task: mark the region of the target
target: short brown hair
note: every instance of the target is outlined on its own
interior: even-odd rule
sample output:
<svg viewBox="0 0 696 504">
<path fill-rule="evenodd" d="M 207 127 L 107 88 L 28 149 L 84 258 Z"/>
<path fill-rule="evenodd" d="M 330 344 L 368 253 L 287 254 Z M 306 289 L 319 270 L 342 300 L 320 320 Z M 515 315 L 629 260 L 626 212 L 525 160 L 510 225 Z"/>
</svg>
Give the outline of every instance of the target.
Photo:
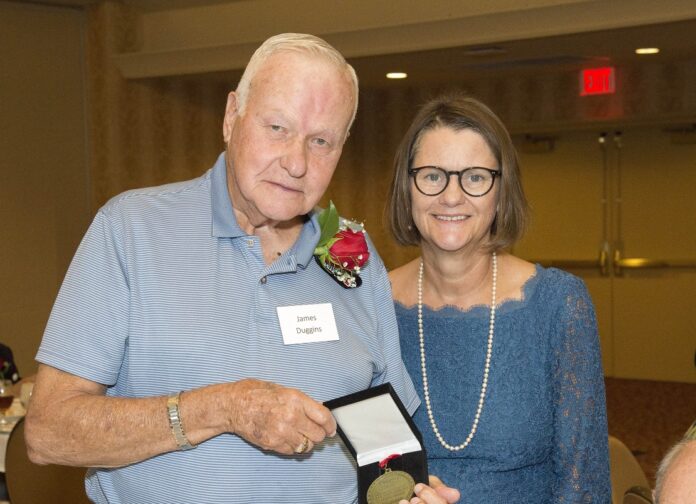
<svg viewBox="0 0 696 504">
<path fill-rule="evenodd" d="M 488 145 L 497 161 L 501 173 L 496 215 L 491 230 L 491 237 L 488 247 L 492 250 L 499 250 L 510 246 L 520 239 L 524 232 L 528 218 L 528 205 L 522 187 L 517 153 L 507 130 L 498 117 L 483 102 L 461 93 L 449 93 L 429 101 L 420 109 L 398 147 L 393 164 L 393 176 L 387 202 L 386 217 L 390 232 L 398 243 L 405 246 L 418 245 L 422 238 L 413 221 L 411 202 L 411 183 L 408 171 L 417 152 L 420 140 L 425 132 L 441 127 L 457 130 L 470 129 L 480 134 Z"/>
</svg>

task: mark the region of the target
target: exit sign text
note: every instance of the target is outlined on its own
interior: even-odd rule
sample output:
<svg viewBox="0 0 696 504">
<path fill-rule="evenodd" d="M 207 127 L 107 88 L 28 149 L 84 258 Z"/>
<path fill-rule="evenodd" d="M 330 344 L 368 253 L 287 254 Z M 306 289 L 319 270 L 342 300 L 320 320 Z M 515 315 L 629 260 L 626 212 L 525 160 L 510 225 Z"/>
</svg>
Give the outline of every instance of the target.
<svg viewBox="0 0 696 504">
<path fill-rule="evenodd" d="M 615 69 L 612 67 L 605 67 L 601 68 L 583 69 L 580 75 L 580 95 L 583 96 L 605 94 L 613 94 L 615 91 Z"/>
</svg>

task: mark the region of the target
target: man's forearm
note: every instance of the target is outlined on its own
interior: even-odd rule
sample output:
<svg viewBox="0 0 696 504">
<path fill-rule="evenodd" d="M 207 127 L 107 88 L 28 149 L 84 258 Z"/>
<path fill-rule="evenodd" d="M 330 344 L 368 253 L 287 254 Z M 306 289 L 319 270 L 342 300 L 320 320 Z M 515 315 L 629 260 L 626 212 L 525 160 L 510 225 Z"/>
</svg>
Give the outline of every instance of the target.
<svg viewBox="0 0 696 504">
<path fill-rule="evenodd" d="M 166 396 L 143 398 L 104 397 L 106 387 L 42 364 L 39 370 L 27 418 L 26 433 L 29 456 L 35 463 L 71 465 L 86 467 L 119 467 L 179 449 L 169 419 Z M 335 435 L 336 424 L 329 410 L 299 390 L 248 377 L 235 382 L 211 385 L 181 393 L 179 411 L 186 437 L 191 444 L 196 445 L 222 433 L 233 433 L 262 449 L 290 455 L 301 445 L 311 448 L 326 437 Z"/>
<path fill-rule="evenodd" d="M 104 387 L 47 366 L 41 366 L 27 417 L 26 429 L 29 455 L 34 462 L 42 464 L 52 463 L 88 467 L 119 467 L 178 449 L 170 427 L 165 396 L 137 399 L 109 397 L 104 396 Z M 195 405 L 204 401 L 211 402 L 211 394 L 225 395 L 223 390 L 216 390 L 226 385 L 216 385 L 182 394 L 180 405 L 182 421 L 185 425 L 186 435 L 191 443 L 196 444 L 228 430 L 224 420 L 216 417 L 211 408 L 200 408 Z"/>
</svg>

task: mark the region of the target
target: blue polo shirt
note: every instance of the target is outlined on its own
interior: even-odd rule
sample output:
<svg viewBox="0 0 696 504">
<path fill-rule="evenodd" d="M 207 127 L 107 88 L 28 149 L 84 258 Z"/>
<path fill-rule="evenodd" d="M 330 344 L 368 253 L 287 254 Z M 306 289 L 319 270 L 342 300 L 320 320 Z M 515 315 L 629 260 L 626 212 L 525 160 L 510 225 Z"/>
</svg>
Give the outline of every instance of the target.
<svg viewBox="0 0 696 504">
<path fill-rule="evenodd" d="M 107 385 L 107 396 L 140 397 L 162 395 L 216 383 L 255 378 L 297 388 L 320 402 L 390 381 L 411 414 L 419 401 L 401 360 L 396 321 L 386 269 L 370 243 L 370 259 L 361 272 L 362 287 L 346 290 L 324 273 L 312 256 L 320 234 L 316 214 L 310 214 L 295 245 L 271 264 L 265 265 L 258 237 L 245 234 L 237 224 L 227 188 L 224 153 L 211 170 L 199 178 L 186 182 L 126 192 L 107 203 L 97 214 L 75 256 L 57 298 L 36 360 L 88 380 Z M 223 434 L 199 445 L 195 450 L 167 453 L 127 467 L 90 471 L 86 483 L 89 496 L 97 503 L 157 504 L 250 502 L 265 503 L 348 503 L 357 501 L 356 477 L 353 460 L 337 436 L 317 446 L 310 456 L 294 457 L 264 452 L 232 434 Z M 338 341 L 284 345 L 276 310 L 280 306 L 331 303 L 339 335 Z"/>
</svg>

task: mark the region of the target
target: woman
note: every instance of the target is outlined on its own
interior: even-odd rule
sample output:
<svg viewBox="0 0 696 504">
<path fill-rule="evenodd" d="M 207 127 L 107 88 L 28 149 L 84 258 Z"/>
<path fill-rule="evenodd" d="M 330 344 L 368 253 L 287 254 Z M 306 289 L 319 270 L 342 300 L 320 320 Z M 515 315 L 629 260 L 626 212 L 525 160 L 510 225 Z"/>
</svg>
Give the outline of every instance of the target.
<svg viewBox="0 0 696 504">
<path fill-rule="evenodd" d="M 419 245 L 421 256 L 390 273 L 398 318 L 404 360 L 423 401 L 414 418 L 423 435 L 429 459 L 429 471 L 461 491 L 463 503 L 528 502 L 533 503 L 610 502 L 610 491 L 604 386 L 594 309 L 583 282 L 571 274 L 531 264 L 505 251 L 521 237 L 527 218 L 527 204 L 521 185 L 516 153 L 506 129 L 492 111 L 479 101 L 461 94 L 437 98 L 421 108 L 397 151 L 387 210 L 391 232 L 401 245 Z"/>
</svg>

